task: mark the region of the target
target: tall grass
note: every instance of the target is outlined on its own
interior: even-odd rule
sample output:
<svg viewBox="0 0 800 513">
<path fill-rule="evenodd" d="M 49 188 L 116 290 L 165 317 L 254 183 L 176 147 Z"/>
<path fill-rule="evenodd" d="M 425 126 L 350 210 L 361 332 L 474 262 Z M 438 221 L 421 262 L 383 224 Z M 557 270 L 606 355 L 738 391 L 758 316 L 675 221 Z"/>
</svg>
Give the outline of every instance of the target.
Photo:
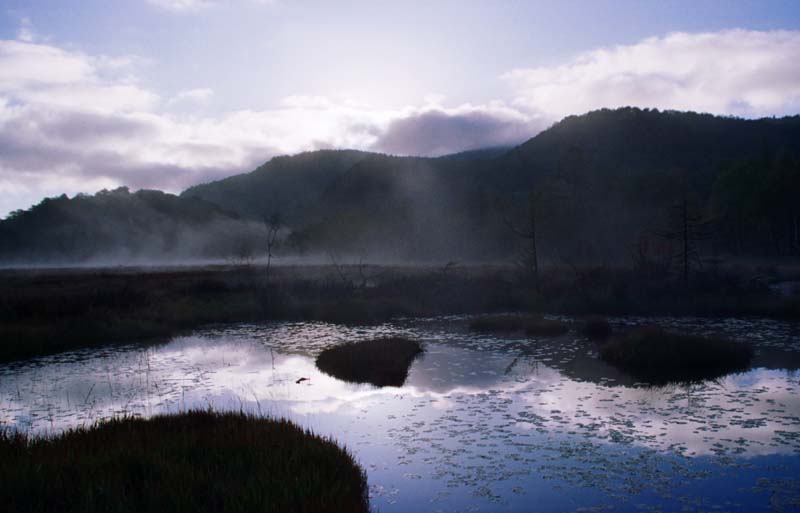
<svg viewBox="0 0 800 513">
<path fill-rule="evenodd" d="M 400 337 L 384 338 L 347 343 L 329 348 L 320 353 L 316 360 L 317 367 L 325 373 L 345 381 L 357 383 L 368 383 L 378 386 L 402 386 L 406 380 L 411 363 L 422 353 L 423 349 L 419 342 Z"/>
<path fill-rule="evenodd" d="M 130 418 L 103 422 L 88 429 L 76 429 L 52 438 L 31 438 L 11 433 L 0 434 L 0 510 L 10 513 L 35 512 L 92 513 L 247 512 L 300 513 L 369 512 L 366 476 L 350 454 L 329 439 L 317 436 L 287 421 L 259 418 L 243 414 L 194 411 L 182 414 L 156 417 L 147 420 Z"/>
</svg>

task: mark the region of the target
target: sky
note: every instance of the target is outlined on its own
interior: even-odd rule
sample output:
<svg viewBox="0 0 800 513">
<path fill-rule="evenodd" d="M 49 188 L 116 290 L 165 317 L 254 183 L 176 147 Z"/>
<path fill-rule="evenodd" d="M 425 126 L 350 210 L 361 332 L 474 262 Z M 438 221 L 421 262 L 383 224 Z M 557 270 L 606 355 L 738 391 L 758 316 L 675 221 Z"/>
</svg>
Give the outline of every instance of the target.
<svg viewBox="0 0 800 513">
<path fill-rule="evenodd" d="M 564 117 L 606 107 L 632 106 L 697 111 L 751 118 L 800 114 L 800 1 L 786 1 L 510 1 L 159 0 L 4 0 L 0 6 L 0 216 L 37 203 L 45 196 L 94 192 L 123 185 L 178 192 L 192 185 L 251 170 L 274 156 L 325 148 L 354 148 L 393 154 L 433 156 L 478 148 L 519 144 Z"/>
</svg>

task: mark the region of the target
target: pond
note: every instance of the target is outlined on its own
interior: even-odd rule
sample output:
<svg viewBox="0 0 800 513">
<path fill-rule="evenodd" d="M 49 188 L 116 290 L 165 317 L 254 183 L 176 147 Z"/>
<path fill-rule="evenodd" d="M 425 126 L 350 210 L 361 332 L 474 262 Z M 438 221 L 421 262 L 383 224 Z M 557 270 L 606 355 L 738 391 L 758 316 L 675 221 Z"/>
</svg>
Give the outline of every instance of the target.
<svg viewBox="0 0 800 513">
<path fill-rule="evenodd" d="M 330 435 L 353 452 L 368 474 L 372 506 L 380 512 L 531 511 L 790 511 L 800 509 L 800 376 L 800 326 L 791 323 L 764 319 L 612 318 L 615 327 L 652 323 L 689 333 L 717 334 L 754 343 L 758 351 L 752 370 L 703 383 L 652 388 L 640 385 L 597 359 L 596 346 L 572 331 L 553 340 L 469 333 L 467 316 L 428 319 L 406 319 L 378 326 L 349 327 L 320 323 L 251 324 L 206 328 L 155 346 L 116 346 L 101 350 L 77 351 L 0 366 L 0 426 L 41 434 L 52 433 L 107 417 L 175 412 L 191 408 L 234 409 L 287 417 L 321 434 Z M 403 387 L 377 387 L 345 383 L 316 370 L 313 357 L 333 343 L 400 334 L 422 340 L 427 351 L 414 362 Z"/>
</svg>

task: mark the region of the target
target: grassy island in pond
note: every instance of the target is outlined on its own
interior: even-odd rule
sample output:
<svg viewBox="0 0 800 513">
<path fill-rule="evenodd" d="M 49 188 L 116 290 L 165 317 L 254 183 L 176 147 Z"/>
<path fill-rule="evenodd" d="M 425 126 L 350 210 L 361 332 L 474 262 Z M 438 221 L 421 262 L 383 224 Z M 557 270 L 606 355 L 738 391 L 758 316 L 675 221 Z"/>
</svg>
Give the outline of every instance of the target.
<svg viewBox="0 0 800 513">
<path fill-rule="evenodd" d="M 177 415 L 155 417 L 148 420 L 131 418 L 104 422 L 88 429 L 76 429 L 52 438 L 32 438 L 12 433 L 0 433 L 0 501 L 7 512 L 159 512 L 268 512 L 279 513 L 369 512 L 366 475 L 350 454 L 330 440 L 313 434 L 287 421 L 262 418 L 239 414 L 196 411 Z"/>
<path fill-rule="evenodd" d="M 600 355 L 602 359 L 641 380 L 653 384 L 660 384 L 695 381 L 720 377 L 730 373 L 745 370 L 753 357 L 753 348 L 748 344 L 729 341 L 722 339 L 672 333 L 657 327 L 642 327 L 611 340 L 600 347 Z"/>
<path fill-rule="evenodd" d="M 402 386 L 406 379 L 411 363 L 424 351 L 419 342 L 400 337 L 383 338 L 347 343 L 324 350 L 316 359 L 316 364 L 319 369 L 327 374 L 346 381 L 358 383 L 368 383 L 378 386 Z"/>
</svg>

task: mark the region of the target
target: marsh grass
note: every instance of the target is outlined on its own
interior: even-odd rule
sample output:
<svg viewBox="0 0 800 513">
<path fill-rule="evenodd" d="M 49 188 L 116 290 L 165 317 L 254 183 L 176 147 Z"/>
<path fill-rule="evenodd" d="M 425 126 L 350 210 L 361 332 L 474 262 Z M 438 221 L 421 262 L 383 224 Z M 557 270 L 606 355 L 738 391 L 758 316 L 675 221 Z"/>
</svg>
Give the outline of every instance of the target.
<svg viewBox="0 0 800 513">
<path fill-rule="evenodd" d="M 533 314 L 504 314 L 500 315 L 483 316 L 474 320 L 470 323 L 469 328 L 472 331 L 484 333 L 511 333 L 524 331 L 527 336 L 555 336 L 569 332 L 569 324 L 560 321 L 544 319 L 542 316 Z"/>
<path fill-rule="evenodd" d="M 583 319 L 580 326 L 580 332 L 590 339 L 597 340 L 602 340 L 606 339 L 612 335 L 613 331 L 612 327 L 606 318 L 601 316 L 592 315 Z"/>
<path fill-rule="evenodd" d="M 320 353 L 316 360 L 316 366 L 323 372 L 339 379 L 350 382 L 359 383 L 368 383 L 377 386 L 402 386 L 406 380 L 411 363 L 424 351 L 419 342 L 401 337 L 384 338 L 347 343 L 329 348 Z"/>
<path fill-rule="evenodd" d="M 528 323 L 525 327 L 525 332 L 527 336 L 534 337 L 553 337 L 567 333 L 570 328 L 569 324 L 561 321 L 556 320 L 540 319 Z"/>
<path fill-rule="evenodd" d="M 3 511 L 14 513 L 47 511 L 93 513 L 247 512 L 258 511 L 280 513 L 369 512 L 366 475 L 349 453 L 329 439 L 312 434 L 288 421 L 263 418 L 243 414 L 193 411 L 177 415 L 158 416 L 147 420 L 130 418 L 106 421 L 87 429 L 76 429 L 52 438 L 32 438 L 12 433 L 0 434 L 0 502 Z"/>
<path fill-rule="evenodd" d="M 600 267 L 543 269 L 540 290 L 533 290 L 510 266 L 463 266 L 445 273 L 436 266 L 381 266 L 380 278 L 366 288 L 341 278 L 332 266 L 273 267 L 268 274 L 259 266 L 223 266 L 156 268 L 0 270 L 0 363 L 69 350 L 142 340 L 153 342 L 205 324 L 275 320 L 316 320 L 348 324 L 382 323 L 396 316 L 428 316 L 519 311 L 569 314 L 638 315 L 656 314 L 718 316 L 751 315 L 800 318 L 800 296 L 778 296 L 747 276 L 755 271 L 740 270 L 693 280 L 689 289 L 671 279 L 619 268 Z M 486 332 L 530 331 L 535 337 L 538 315 L 531 314 L 519 316 L 500 316 L 475 319 L 473 330 Z M 550 325 L 541 329 L 557 331 Z"/>
<path fill-rule="evenodd" d="M 645 382 L 656 385 L 671 383 L 691 382 L 717 378 L 734 372 L 746 370 L 755 353 L 751 345 L 722 339 L 672 333 L 657 327 L 643 327 L 631 331 L 600 345 L 600 358 Z"/>
</svg>

